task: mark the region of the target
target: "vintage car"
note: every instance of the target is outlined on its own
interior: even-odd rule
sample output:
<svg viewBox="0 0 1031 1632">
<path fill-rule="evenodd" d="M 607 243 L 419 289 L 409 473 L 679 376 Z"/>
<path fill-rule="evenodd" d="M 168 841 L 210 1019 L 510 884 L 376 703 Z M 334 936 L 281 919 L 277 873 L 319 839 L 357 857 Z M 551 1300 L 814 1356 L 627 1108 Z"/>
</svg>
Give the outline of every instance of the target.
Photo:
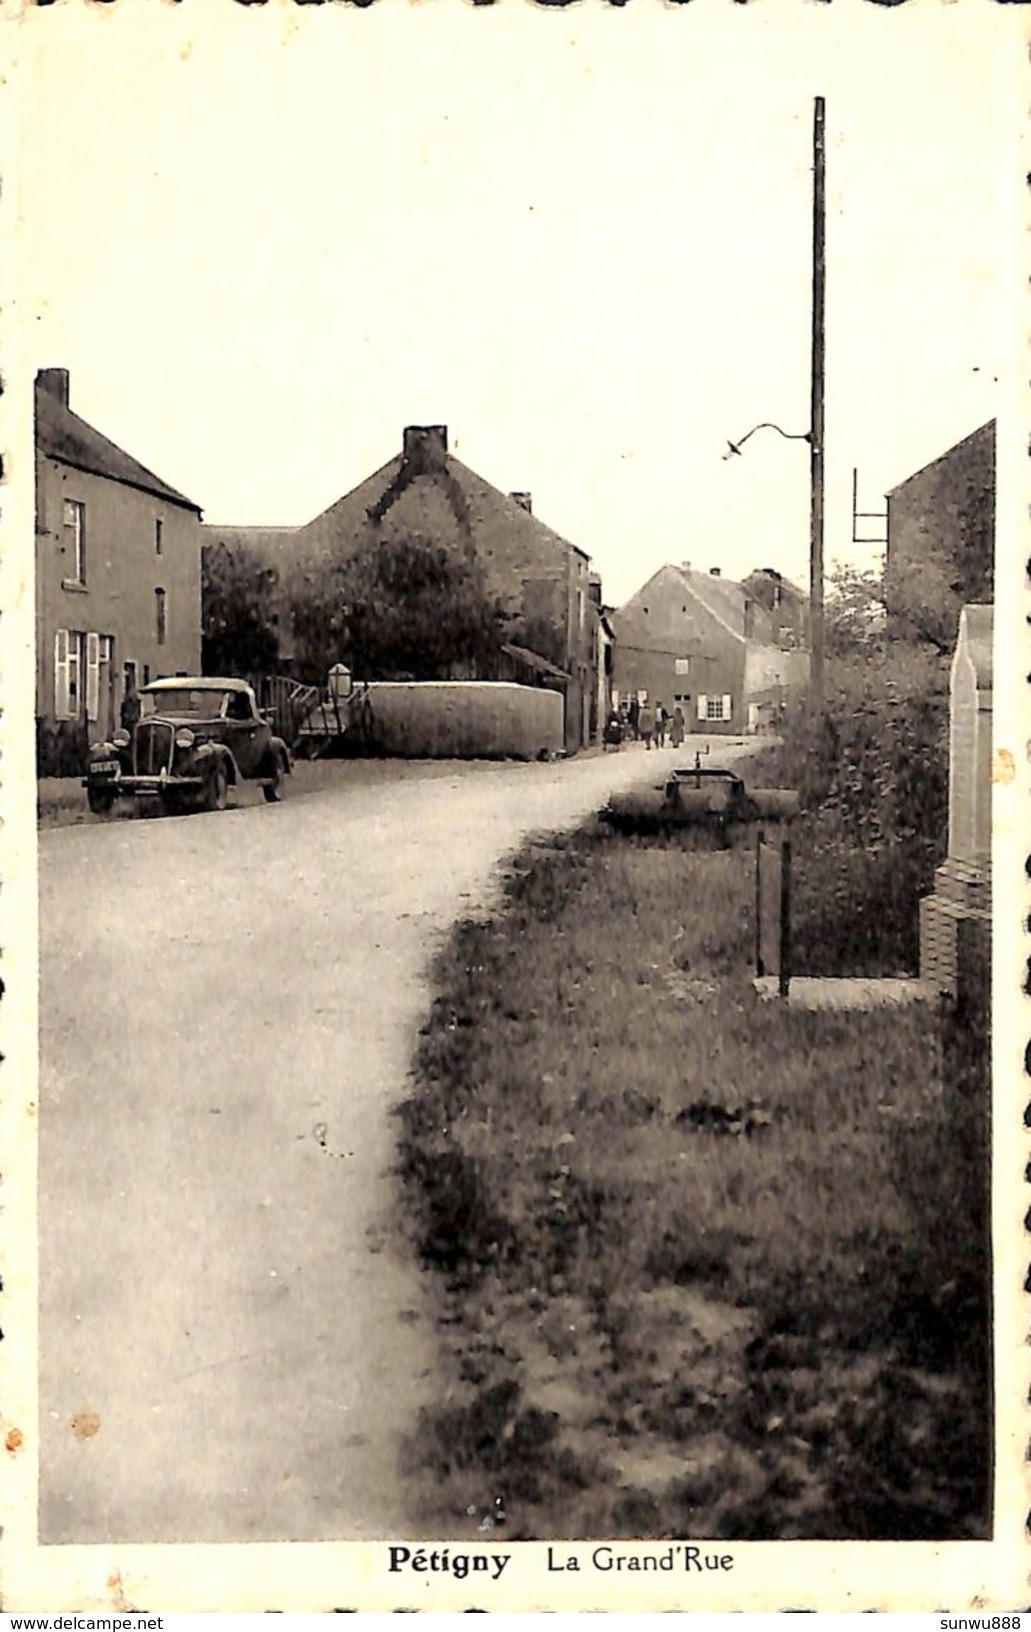
<svg viewBox="0 0 1031 1632">
<path fill-rule="evenodd" d="M 154 681 L 140 690 L 141 715 L 132 733 L 123 728 L 114 732 L 110 740 L 91 746 L 84 780 L 90 811 L 107 815 L 118 797 L 156 798 L 170 814 L 192 809 L 219 810 L 226 806 L 228 789 L 243 779 L 259 781 L 267 801 L 281 799 L 285 776 L 293 769 L 289 749 L 257 707 L 253 688 L 241 679 L 178 677 Z"/>
<path fill-rule="evenodd" d="M 691 826 L 708 827 L 724 839 L 732 829 L 751 822 L 788 820 L 799 811 L 799 795 L 795 790 L 750 788 L 735 772 L 724 768 L 702 768 L 698 757 L 694 768 L 674 770 L 665 784 L 650 791 L 613 795 L 601 815 L 607 823 L 620 832 L 656 832 Z"/>
</svg>

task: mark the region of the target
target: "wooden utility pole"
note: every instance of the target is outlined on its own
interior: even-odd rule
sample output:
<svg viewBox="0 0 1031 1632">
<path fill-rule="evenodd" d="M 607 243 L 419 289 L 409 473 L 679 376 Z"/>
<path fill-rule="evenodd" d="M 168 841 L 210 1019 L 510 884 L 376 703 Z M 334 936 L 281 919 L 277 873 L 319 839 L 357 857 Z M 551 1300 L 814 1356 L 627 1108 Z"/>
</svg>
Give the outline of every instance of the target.
<svg viewBox="0 0 1031 1632">
<path fill-rule="evenodd" d="M 823 97 L 817 97 L 814 104 L 813 150 L 812 323 L 810 444 L 811 458 L 810 591 L 811 700 L 815 712 L 822 712 L 825 698 L 824 659 L 824 371 L 825 335 L 825 105 Z"/>
</svg>

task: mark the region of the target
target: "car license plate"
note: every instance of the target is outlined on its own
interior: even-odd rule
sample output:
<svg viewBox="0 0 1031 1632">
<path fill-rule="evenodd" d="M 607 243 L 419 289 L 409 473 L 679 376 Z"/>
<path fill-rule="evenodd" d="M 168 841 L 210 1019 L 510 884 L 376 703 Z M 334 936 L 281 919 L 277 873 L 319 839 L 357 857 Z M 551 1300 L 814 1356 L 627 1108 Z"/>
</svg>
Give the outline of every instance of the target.
<svg viewBox="0 0 1031 1632">
<path fill-rule="evenodd" d="M 91 775 L 117 775 L 120 770 L 119 762 L 115 760 L 107 760 L 95 762 L 90 766 L 90 771 Z"/>
</svg>

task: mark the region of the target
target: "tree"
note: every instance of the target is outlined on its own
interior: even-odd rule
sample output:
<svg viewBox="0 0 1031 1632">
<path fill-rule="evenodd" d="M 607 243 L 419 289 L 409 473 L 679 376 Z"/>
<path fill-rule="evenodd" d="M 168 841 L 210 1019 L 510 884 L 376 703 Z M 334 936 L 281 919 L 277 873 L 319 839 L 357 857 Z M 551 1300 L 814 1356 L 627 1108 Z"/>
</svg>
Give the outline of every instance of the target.
<svg viewBox="0 0 1031 1632">
<path fill-rule="evenodd" d="M 404 679 L 427 680 L 477 677 L 493 673 L 503 633 L 501 608 L 490 597 L 482 568 L 471 551 L 449 549 L 416 535 L 368 540 L 355 552 L 312 568 L 293 585 L 291 608 L 299 659 L 312 680 L 322 679 L 334 662 L 345 661 L 359 679 Z"/>
<path fill-rule="evenodd" d="M 202 548 L 202 667 L 206 674 L 250 675 L 275 669 L 278 659 L 276 599 L 278 575 L 275 569 L 265 566 L 255 552 L 244 544 L 229 545 L 221 540 Z"/>
<path fill-rule="evenodd" d="M 825 639 L 828 652 L 833 655 L 844 655 L 880 644 L 883 639 L 885 627 L 885 598 L 883 573 L 870 569 L 860 569 L 852 565 L 836 562 L 828 573 L 825 606 Z"/>
</svg>

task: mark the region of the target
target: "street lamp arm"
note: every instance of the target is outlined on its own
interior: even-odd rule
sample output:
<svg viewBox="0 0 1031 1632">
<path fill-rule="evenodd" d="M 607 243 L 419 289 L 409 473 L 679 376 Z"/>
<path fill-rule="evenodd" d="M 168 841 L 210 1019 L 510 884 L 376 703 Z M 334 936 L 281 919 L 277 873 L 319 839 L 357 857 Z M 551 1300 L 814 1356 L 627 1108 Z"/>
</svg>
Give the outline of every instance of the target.
<svg viewBox="0 0 1031 1632">
<path fill-rule="evenodd" d="M 813 434 L 809 431 L 802 433 L 789 433 L 773 422 L 761 422 L 750 430 L 736 442 L 728 441 L 728 451 L 722 456 L 725 461 L 736 454 L 740 454 L 744 443 L 759 430 L 766 429 L 774 430 L 780 436 L 788 440 L 804 440 L 811 443 Z"/>
</svg>

